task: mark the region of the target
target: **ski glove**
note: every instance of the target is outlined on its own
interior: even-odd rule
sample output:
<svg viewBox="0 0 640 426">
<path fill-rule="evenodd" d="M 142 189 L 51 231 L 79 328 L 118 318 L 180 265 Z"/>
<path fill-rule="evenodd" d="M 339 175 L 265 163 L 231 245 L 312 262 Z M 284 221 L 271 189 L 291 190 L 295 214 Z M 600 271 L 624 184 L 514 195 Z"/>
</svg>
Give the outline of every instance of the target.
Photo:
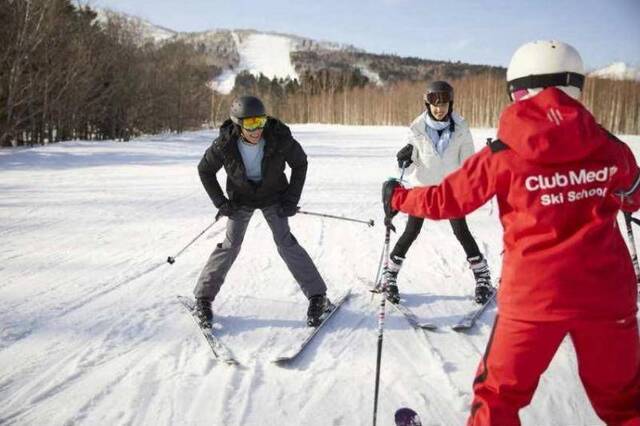
<svg viewBox="0 0 640 426">
<path fill-rule="evenodd" d="M 234 213 L 235 213 L 239 210 L 239 206 L 235 203 L 225 198 L 224 202 L 218 207 L 218 212 L 216 216 L 216 220 L 223 216 L 232 217 Z"/>
<path fill-rule="evenodd" d="M 398 151 L 396 156 L 397 158 L 399 168 L 407 167 L 413 163 L 412 159 L 413 145 L 408 144 Z"/>
<path fill-rule="evenodd" d="M 395 232 L 396 230 L 392 222 L 393 217 L 398 213 L 398 210 L 394 210 L 391 205 L 394 190 L 398 187 L 402 187 L 400 183 L 397 179 L 389 179 L 383 183 L 382 188 L 382 200 L 385 216 L 384 222 L 386 227 Z"/>
<path fill-rule="evenodd" d="M 284 202 L 279 205 L 276 212 L 279 217 L 292 217 L 298 212 L 299 208 L 296 204 L 298 203 L 290 203 Z"/>
</svg>

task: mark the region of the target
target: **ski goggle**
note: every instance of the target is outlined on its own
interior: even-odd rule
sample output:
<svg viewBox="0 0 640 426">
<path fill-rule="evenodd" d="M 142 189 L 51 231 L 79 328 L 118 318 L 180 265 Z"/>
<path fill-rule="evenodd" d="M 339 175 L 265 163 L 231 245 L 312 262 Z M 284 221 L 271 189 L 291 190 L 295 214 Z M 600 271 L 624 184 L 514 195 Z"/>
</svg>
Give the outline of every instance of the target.
<svg viewBox="0 0 640 426">
<path fill-rule="evenodd" d="M 241 127 L 247 130 L 251 131 L 264 128 L 267 122 L 267 116 L 257 116 L 255 117 L 249 117 L 241 119 Z"/>
<path fill-rule="evenodd" d="M 452 101 L 451 96 L 449 92 L 429 92 L 424 95 L 424 100 L 429 104 L 433 105 L 444 104 Z"/>
</svg>

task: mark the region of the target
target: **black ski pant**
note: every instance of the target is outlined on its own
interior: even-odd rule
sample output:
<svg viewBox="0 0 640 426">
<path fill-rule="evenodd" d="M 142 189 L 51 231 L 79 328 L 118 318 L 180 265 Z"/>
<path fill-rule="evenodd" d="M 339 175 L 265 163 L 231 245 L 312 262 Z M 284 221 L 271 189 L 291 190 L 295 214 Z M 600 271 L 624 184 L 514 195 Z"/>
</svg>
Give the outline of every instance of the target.
<svg viewBox="0 0 640 426">
<path fill-rule="evenodd" d="M 395 245 L 391 253 L 391 258 L 396 257 L 405 258 L 408 250 L 419 234 L 424 222 L 424 218 L 409 216 L 405 229 Z M 466 254 L 467 258 L 469 258 L 481 255 L 476 242 L 470 232 L 465 217 L 449 220 L 454 234 L 462 246 Z"/>
</svg>

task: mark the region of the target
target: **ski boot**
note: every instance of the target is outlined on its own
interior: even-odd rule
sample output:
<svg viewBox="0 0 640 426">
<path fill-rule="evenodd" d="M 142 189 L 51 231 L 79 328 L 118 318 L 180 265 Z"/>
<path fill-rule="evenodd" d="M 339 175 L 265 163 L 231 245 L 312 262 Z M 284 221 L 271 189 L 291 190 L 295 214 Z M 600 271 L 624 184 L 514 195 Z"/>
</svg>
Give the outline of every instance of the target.
<svg viewBox="0 0 640 426">
<path fill-rule="evenodd" d="M 211 307 L 211 300 L 206 298 L 196 298 L 194 310 L 194 314 L 197 318 L 200 323 L 201 327 L 206 328 L 211 328 L 213 320 L 213 315 Z"/>
<path fill-rule="evenodd" d="M 399 290 L 397 284 L 397 276 L 404 260 L 404 258 L 396 256 L 391 256 L 387 266 L 383 270 L 382 274 L 383 282 L 387 300 L 391 303 L 395 304 L 400 302 Z"/>
<path fill-rule="evenodd" d="M 319 295 L 316 295 L 309 298 L 309 304 L 307 314 L 307 325 L 313 327 L 317 327 L 322 321 L 323 315 L 331 310 L 333 306 L 329 299 L 323 294 Z"/>
<path fill-rule="evenodd" d="M 475 293 L 475 302 L 480 305 L 486 304 L 487 302 L 495 292 L 495 288 L 491 284 L 491 279 L 490 274 L 486 260 L 482 255 L 468 258 L 468 261 L 476 282 Z"/>
</svg>

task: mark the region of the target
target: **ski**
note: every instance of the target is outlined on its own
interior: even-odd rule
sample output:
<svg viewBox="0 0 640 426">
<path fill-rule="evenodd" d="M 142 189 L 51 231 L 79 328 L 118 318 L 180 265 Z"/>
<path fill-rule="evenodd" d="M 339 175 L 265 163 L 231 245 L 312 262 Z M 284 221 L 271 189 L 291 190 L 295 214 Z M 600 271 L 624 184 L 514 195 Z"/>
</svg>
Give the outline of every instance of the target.
<svg viewBox="0 0 640 426">
<path fill-rule="evenodd" d="M 390 302 L 388 304 L 392 306 L 397 312 L 404 316 L 407 321 L 414 329 L 423 330 L 433 331 L 437 330 L 438 326 L 436 324 L 428 322 L 420 322 L 418 318 L 413 311 L 401 302 L 395 304 Z M 367 283 L 363 281 L 363 283 L 368 287 L 370 292 L 377 294 L 382 294 L 382 291 L 378 289 L 374 286 L 372 287 Z"/>
<path fill-rule="evenodd" d="M 395 423 L 396 426 L 422 426 L 422 424 L 418 414 L 414 410 L 404 407 L 397 410 L 394 417 Z"/>
<path fill-rule="evenodd" d="M 239 364 L 228 347 L 223 344 L 219 337 L 216 336 L 211 328 L 207 327 L 207 328 L 201 326 L 198 320 L 193 313 L 195 305 L 195 301 L 188 297 L 178 295 L 177 297 L 179 301 L 187 311 L 206 340 L 210 347 L 216 360 L 218 360 L 230 365 L 237 365 Z"/>
<path fill-rule="evenodd" d="M 396 303 L 389 303 L 396 311 L 402 314 L 413 328 L 418 329 L 432 331 L 437 330 L 437 325 L 433 323 L 427 322 L 420 322 L 414 312 L 405 305 L 400 302 Z"/>
<path fill-rule="evenodd" d="M 494 289 L 493 293 L 490 297 L 484 304 L 477 307 L 465 314 L 455 325 L 451 326 L 454 331 L 466 331 L 474 327 L 477 320 L 483 313 L 489 305 L 493 302 L 495 298 L 497 293 L 497 289 Z"/>
<path fill-rule="evenodd" d="M 272 360 L 272 362 L 280 365 L 284 365 L 296 359 L 304 350 L 313 338 L 347 299 L 350 294 L 350 290 L 347 290 L 337 301 L 333 302 L 332 301 L 333 307 L 329 312 L 325 313 L 320 324 L 316 327 L 309 327 L 303 337 L 303 340 L 295 346 Z"/>
</svg>

